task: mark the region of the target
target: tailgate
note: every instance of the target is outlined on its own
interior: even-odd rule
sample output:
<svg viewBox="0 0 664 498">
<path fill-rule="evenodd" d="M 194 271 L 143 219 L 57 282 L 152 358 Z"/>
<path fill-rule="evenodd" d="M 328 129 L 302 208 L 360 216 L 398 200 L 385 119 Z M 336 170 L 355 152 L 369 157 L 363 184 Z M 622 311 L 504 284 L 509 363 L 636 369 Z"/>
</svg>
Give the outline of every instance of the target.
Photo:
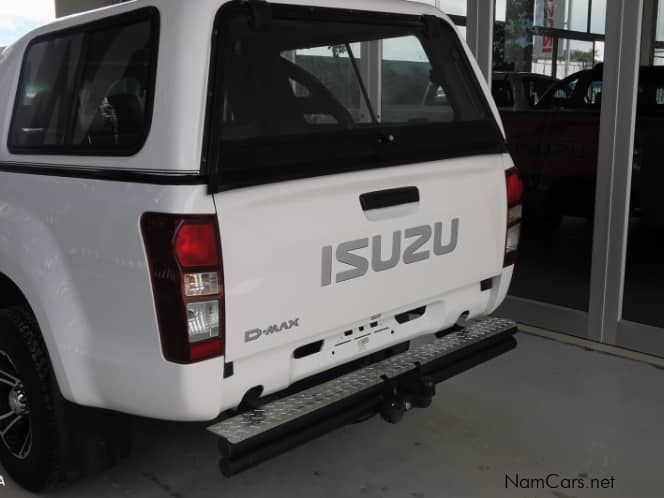
<svg viewBox="0 0 664 498">
<path fill-rule="evenodd" d="M 279 183 L 215 194 L 223 254 L 226 308 L 226 360 L 233 361 L 291 345 L 295 348 L 325 337 L 330 333 L 380 314 L 394 312 L 466 287 L 499 274 L 502 269 L 505 239 L 505 175 L 501 155 L 486 155 Z M 362 194 L 370 194 L 364 204 L 360 201 Z M 392 189 L 402 190 L 374 195 Z"/>
</svg>

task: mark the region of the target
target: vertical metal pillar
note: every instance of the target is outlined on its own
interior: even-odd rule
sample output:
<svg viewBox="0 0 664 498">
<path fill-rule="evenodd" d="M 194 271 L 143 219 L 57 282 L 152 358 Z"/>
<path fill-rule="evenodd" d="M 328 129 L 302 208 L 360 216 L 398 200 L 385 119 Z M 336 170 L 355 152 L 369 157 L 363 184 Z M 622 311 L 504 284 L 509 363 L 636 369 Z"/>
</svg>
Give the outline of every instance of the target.
<svg viewBox="0 0 664 498">
<path fill-rule="evenodd" d="M 654 61 L 654 53 L 656 38 L 658 15 L 658 0 L 644 0 L 643 25 L 641 41 L 641 65 L 653 65 Z"/>
<path fill-rule="evenodd" d="M 493 53 L 493 31 L 495 4 L 495 0 L 467 0 L 467 41 L 476 59 L 485 78 L 489 85 L 491 85 Z"/>
<path fill-rule="evenodd" d="M 589 317 L 589 338 L 612 344 L 616 342 L 618 321 L 622 318 L 622 309 L 629 212 L 640 54 L 643 0 L 614 0 L 607 2 L 605 56 L 600 129 L 597 183 Z"/>
</svg>

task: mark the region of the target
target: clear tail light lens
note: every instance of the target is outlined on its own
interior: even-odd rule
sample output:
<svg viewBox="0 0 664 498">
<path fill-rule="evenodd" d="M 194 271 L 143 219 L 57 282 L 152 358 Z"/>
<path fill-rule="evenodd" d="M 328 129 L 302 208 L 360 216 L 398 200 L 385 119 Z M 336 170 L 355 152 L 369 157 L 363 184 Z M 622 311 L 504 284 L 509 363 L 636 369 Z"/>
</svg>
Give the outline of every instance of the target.
<svg viewBox="0 0 664 498">
<path fill-rule="evenodd" d="M 521 227 L 519 223 L 508 228 L 507 230 L 506 251 L 505 250 L 506 255 L 515 254 L 518 252 L 520 237 Z"/>
<path fill-rule="evenodd" d="M 508 226 L 511 226 L 517 223 L 520 223 L 522 219 L 522 206 L 518 205 L 510 208 L 508 208 Z"/>
<path fill-rule="evenodd" d="M 187 303 L 188 337 L 189 343 L 196 343 L 212 339 L 219 338 L 220 324 L 219 301 L 213 301 L 197 302 Z"/>
<path fill-rule="evenodd" d="M 189 273 L 184 275 L 184 292 L 186 297 L 206 296 L 219 294 L 219 276 L 217 272 L 202 272 L 200 273 Z"/>
</svg>

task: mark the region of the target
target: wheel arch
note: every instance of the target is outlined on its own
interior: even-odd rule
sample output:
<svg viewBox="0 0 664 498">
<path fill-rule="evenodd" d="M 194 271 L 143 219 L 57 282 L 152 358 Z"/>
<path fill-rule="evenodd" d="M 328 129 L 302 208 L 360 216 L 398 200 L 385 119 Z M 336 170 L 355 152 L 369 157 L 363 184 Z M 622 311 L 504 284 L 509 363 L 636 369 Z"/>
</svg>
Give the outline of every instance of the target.
<svg viewBox="0 0 664 498">
<path fill-rule="evenodd" d="M 49 347 L 49 342 L 44 335 L 43 329 L 39 315 L 33 307 L 22 287 L 11 277 L 0 269 L 0 309 L 12 307 L 23 307 L 29 311 L 33 316 L 39 328 L 39 332 L 41 339 L 45 346 L 53 375 L 56 381 L 56 387 L 61 395 L 63 393 L 62 384 L 62 376 L 58 374 L 58 370 L 55 366 L 54 361 L 60 360 L 54 357 L 52 347 Z"/>
<path fill-rule="evenodd" d="M 24 306 L 32 311 L 33 311 L 31 306 L 23 292 L 17 284 L 9 277 L 0 271 L 0 308 L 4 308 L 12 306 Z"/>
<path fill-rule="evenodd" d="M 21 287 L 10 277 L 0 270 L 0 309 L 21 307 L 31 314 L 36 326 L 32 328 L 40 339 L 48 361 L 46 368 L 50 371 L 50 398 L 53 410 L 54 424 L 52 430 L 56 435 L 57 446 L 55 452 L 56 463 L 52 469 L 52 473 L 44 479 L 44 489 L 40 483 L 34 490 L 47 489 L 61 481 L 71 482 L 91 474 L 104 470 L 128 455 L 130 446 L 130 418 L 121 414 L 99 409 L 80 406 L 65 399 L 62 395 L 62 391 L 57 374 L 57 369 L 53 367 L 53 356 L 38 320 L 38 317 Z"/>
</svg>

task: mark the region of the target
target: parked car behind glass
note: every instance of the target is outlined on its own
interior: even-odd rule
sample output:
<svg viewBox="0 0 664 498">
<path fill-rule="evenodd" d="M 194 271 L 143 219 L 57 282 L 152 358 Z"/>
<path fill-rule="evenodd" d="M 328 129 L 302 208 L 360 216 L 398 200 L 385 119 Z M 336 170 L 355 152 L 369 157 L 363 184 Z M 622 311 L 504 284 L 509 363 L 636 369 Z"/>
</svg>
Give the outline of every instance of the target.
<svg viewBox="0 0 664 498">
<path fill-rule="evenodd" d="M 552 86 L 530 112 L 512 112 L 500 109 L 505 124 L 510 150 L 527 186 L 525 203 L 526 217 L 532 221 L 558 224 L 564 215 L 592 218 L 595 200 L 595 186 L 598 157 L 599 125 L 603 85 L 603 67 L 599 65 L 592 69 L 578 72 Z M 657 140 L 664 135 L 664 67 L 640 67 L 632 187 L 632 213 L 655 226 L 664 226 L 664 215 L 657 186 L 664 183 L 664 171 L 657 164 Z"/>
<path fill-rule="evenodd" d="M 531 73 L 494 72 L 492 82 L 492 93 L 497 105 L 501 111 L 505 110 L 524 111 L 531 110 L 545 93 L 557 80 L 551 77 L 539 74 Z"/>
</svg>

